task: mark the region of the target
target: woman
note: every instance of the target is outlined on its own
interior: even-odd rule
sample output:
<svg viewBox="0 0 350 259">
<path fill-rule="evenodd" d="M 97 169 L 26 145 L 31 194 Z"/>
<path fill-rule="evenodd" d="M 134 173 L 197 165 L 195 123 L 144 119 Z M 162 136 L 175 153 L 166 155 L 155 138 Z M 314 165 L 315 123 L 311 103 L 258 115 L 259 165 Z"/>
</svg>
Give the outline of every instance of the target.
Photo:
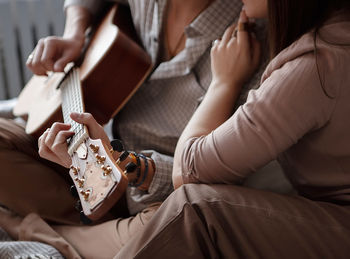
<svg viewBox="0 0 350 259">
<path fill-rule="evenodd" d="M 348 258 L 350 253 L 350 121 L 350 87 L 350 5 L 348 1 L 320 0 L 243 0 L 245 7 L 241 15 L 237 36 L 233 28 L 227 30 L 222 40 L 215 42 L 212 52 L 213 81 L 202 103 L 183 132 L 176 149 L 173 179 L 176 188 L 186 183 L 171 195 L 154 216 L 140 236 L 134 237 L 122 250 L 116 258 L 318 258 Z M 247 102 L 231 115 L 234 100 L 242 84 L 251 74 L 257 63 L 258 48 L 254 38 L 244 31 L 246 17 L 268 17 L 271 52 L 272 59 L 263 75 L 260 88 L 250 92 Z M 299 194 L 292 196 L 283 195 L 235 186 L 252 172 L 274 158 L 278 158 L 280 163 Z M 250 48 L 244 47 L 250 43 Z"/>
</svg>

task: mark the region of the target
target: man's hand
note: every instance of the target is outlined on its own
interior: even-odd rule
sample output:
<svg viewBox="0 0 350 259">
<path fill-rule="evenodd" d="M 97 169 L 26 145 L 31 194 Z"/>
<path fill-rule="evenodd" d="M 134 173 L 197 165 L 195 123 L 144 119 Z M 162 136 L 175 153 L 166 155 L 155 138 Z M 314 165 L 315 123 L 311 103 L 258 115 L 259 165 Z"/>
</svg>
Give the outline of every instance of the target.
<svg viewBox="0 0 350 259">
<path fill-rule="evenodd" d="M 61 123 L 56 122 L 41 135 L 38 140 L 39 154 L 41 157 L 61 165 L 67 168 L 71 166 L 72 162 L 71 158 L 68 153 L 67 139 L 75 134 L 71 129 L 71 125 L 67 124 Z M 97 123 L 93 116 L 89 113 L 72 113 L 71 116 L 72 119 L 77 122 L 86 125 L 89 131 L 89 136 L 94 139 L 101 139 L 106 145 L 110 147 L 110 143 L 107 135 L 101 125 Z"/>
<path fill-rule="evenodd" d="M 58 72 L 62 72 L 67 64 L 75 60 L 80 56 L 84 43 L 84 39 L 78 39 L 80 40 L 74 38 L 68 39 L 61 37 L 50 36 L 40 40 L 32 53 L 28 58 L 26 64 L 29 69 L 36 75 L 47 75 L 48 71 Z"/>
<path fill-rule="evenodd" d="M 36 75 L 47 75 L 47 71 L 59 72 L 63 72 L 63 70 L 68 63 L 76 60 L 81 55 L 85 40 L 85 32 L 90 22 L 90 13 L 83 7 L 74 5 L 67 8 L 66 13 L 66 24 L 64 33 L 62 37 L 50 36 L 39 40 L 33 51 L 29 56 L 26 63 L 27 67 Z"/>
<path fill-rule="evenodd" d="M 74 132 L 70 130 L 71 126 L 72 125 L 61 123 L 56 122 L 41 135 L 38 140 L 39 154 L 41 157 L 63 166 L 69 168 L 72 163 L 71 157 L 69 156 L 68 152 L 67 139 L 75 134 Z"/>
</svg>

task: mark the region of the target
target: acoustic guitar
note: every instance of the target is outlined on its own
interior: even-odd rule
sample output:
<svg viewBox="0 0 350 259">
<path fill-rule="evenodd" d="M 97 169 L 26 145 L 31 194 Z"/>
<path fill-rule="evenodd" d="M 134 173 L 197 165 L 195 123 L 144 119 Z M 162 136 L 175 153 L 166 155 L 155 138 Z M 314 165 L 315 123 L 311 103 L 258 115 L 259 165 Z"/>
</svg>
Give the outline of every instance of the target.
<svg viewBox="0 0 350 259">
<path fill-rule="evenodd" d="M 121 196 L 127 187 L 127 179 L 122 170 L 116 163 L 106 145 L 100 140 L 90 138 L 86 127 L 71 120 L 70 112 L 90 112 L 100 124 L 104 124 L 120 110 L 136 91 L 149 74 L 152 68 L 151 59 L 135 40 L 132 31 L 129 26 L 132 24 L 127 7 L 120 5 L 114 5 L 99 25 L 89 44 L 83 60 L 80 66 L 68 65 L 65 69 L 65 73 L 53 73 L 49 76 L 33 76 L 19 96 L 14 112 L 15 116 L 21 116 L 27 120 L 25 132 L 35 136 L 39 136 L 56 121 L 63 121 L 72 125 L 75 135 L 69 140 L 68 151 L 72 159 L 72 165 L 69 173 L 78 192 L 84 214 L 91 220 L 97 220 L 107 212 Z"/>
</svg>

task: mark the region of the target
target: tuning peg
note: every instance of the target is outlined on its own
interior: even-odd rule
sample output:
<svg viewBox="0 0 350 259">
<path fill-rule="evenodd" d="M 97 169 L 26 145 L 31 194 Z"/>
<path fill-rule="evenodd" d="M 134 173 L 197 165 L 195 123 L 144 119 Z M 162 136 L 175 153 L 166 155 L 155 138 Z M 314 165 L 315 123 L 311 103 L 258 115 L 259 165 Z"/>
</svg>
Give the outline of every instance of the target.
<svg viewBox="0 0 350 259">
<path fill-rule="evenodd" d="M 71 195 L 76 198 L 80 197 L 79 196 L 76 188 L 75 185 L 71 185 L 70 190 Z"/>
<path fill-rule="evenodd" d="M 85 180 L 83 178 L 79 179 L 80 178 L 76 177 L 74 179 L 78 184 L 80 188 L 82 188 L 84 184 Z"/>
<path fill-rule="evenodd" d="M 99 146 L 92 144 L 89 145 L 93 152 L 96 153 L 98 152 L 99 148 Z"/>
<path fill-rule="evenodd" d="M 105 172 L 103 174 L 104 176 L 109 175 L 112 171 L 112 167 L 108 165 L 107 166 L 103 165 L 102 164 L 101 169 Z"/>
<path fill-rule="evenodd" d="M 83 211 L 81 211 L 80 214 L 80 219 L 83 224 L 88 225 L 92 223 L 92 220 L 91 220 L 85 215 Z"/>
<path fill-rule="evenodd" d="M 85 180 L 83 179 L 78 179 L 77 181 L 80 188 L 82 188 L 84 185 Z"/>
<path fill-rule="evenodd" d="M 118 152 L 122 152 L 124 148 L 122 143 L 119 139 L 115 139 L 110 142 L 113 149 L 114 150 Z"/>
<path fill-rule="evenodd" d="M 126 164 L 124 173 L 127 174 L 136 170 L 137 166 L 135 163 L 131 162 L 130 162 Z"/>
<path fill-rule="evenodd" d="M 116 162 L 118 164 L 119 164 L 123 161 L 129 156 L 129 152 L 127 151 L 123 151 Z"/>
<path fill-rule="evenodd" d="M 97 160 L 97 163 L 102 164 L 103 164 L 106 159 L 106 157 L 105 156 L 101 156 L 97 154 L 95 156 Z"/>
<path fill-rule="evenodd" d="M 78 167 L 73 167 L 75 166 L 71 165 L 70 168 L 72 171 L 74 175 L 78 175 L 79 169 Z"/>
<path fill-rule="evenodd" d="M 85 190 L 80 190 L 81 195 L 83 195 L 85 201 L 87 201 L 89 197 L 90 193 L 90 190 L 84 191 Z"/>
</svg>

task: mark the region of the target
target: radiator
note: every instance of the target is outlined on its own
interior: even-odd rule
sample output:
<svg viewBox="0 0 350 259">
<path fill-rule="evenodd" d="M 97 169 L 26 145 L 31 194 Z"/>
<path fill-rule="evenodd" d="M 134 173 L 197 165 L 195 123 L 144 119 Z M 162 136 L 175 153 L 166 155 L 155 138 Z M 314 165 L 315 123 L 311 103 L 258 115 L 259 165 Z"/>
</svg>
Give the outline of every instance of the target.
<svg viewBox="0 0 350 259">
<path fill-rule="evenodd" d="M 26 60 L 40 38 L 50 35 L 62 35 L 64 24 L 63 0 L 0 0 L 0 100 L 12 98 L 18 96 L 22 88 L 32 75 L 25 65 Z"/>
</svg>

